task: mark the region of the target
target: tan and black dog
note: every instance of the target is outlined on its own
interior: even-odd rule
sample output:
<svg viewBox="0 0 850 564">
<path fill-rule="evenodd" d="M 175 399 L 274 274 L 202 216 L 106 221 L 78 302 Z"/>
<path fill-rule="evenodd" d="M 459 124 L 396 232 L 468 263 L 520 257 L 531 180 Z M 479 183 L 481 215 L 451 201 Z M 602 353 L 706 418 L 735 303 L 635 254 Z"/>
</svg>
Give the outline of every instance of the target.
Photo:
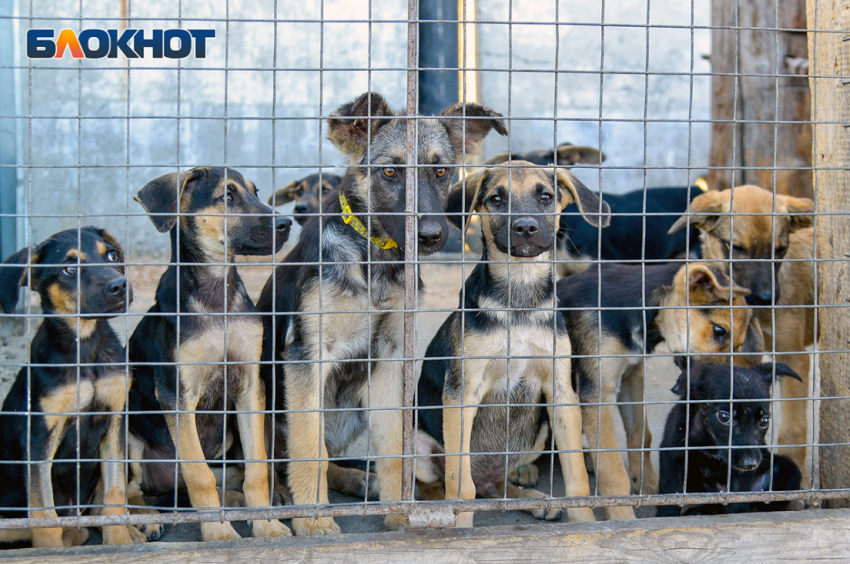
<svg viewBox="0 0 850 564">
<path fill-rule="evenodd" d="M 815 342 L 814 309 L 813 215 L 814 203 L 809 199 L 774 194 L 757 186 L 745 185 L 729 190 L 708 192 L 694 199 L 689 208 L 689 215 L 682 216 L 671 229 L 671 233 L 689 224 L 699 229 L 703 256 L 706 260 L 726 261 L 721 266 L 728 269 L 731 264 L 734 282 L 752 290 L 747 300 L 752 307 L 764 333 L 764 349 L 766 353 L 776 352 L 775 362 L 787 364 L 803 380 L 785 379 L 781 382 L 781 392 L 784 400 L 810 396 L 811 357 L 805 350 Z M 798 445 L 780 449 L 780 454 L 788 454 L 802 471 L 804 488 L 809 486 L 809 474 L 806 462 L 806 446 L 808 442 L 807 401 L 782 401 L 778 441 L 779 445 Z M 735 213 L 734 219 L 730 220 L 730 211 Z"/>
<path fill-rule="evenodd" d="M 744 300 L 749 291 L 731 283 L 724 271 L 703 262 L 643 266 L 602 263 L 583 272 L 560 280 L 557 285 L 559 307 L 564 308 L 574 356 L 573 367 L 581 400 L 584 431 L 592 452 L 599 493 L 603 495 L 628 495 L 631 489 L 644 493 L 655 493 L 658 479 L 650 458 L 651 433 L 647 425 L 643 405 L 643 355 L 652 353 L 663 340 L 672 354 L 709 354 L 702 358 L 707 362 L 725 362 L 731 350 L 740 350 L 748 339 L 759 341 L 759 331 L 748 329 L 752 315 Z M 626 429 L 630 477 L 625 469 L 615 434 L 613 407 L 616 400 Z M 635 518 L 632 507 L 607 507 L 608 519 Z"/>
<path fill-rule="evenodd" d="M 133 479 L 129 491 L 142 506 L 141 492 L 163 495 L 185 485 L 194 509 L 219 507 L 215 476 L 206 462 L 227 451 L 223 425 L 237 430 L 246 462 L 243 490 L 246 504 L 251 507 L 270 506 L 269 464 L 257 461 L 268 460 L 264 440 L 264 394 L 259 371 L 263 324 L 232 261 L 236 255 L 268 255 L 278 251 L 290 234 L 291 220 L 273 214 L 258 198 L 255 186 L 234 169 L 196 168 L 185 172 L 168 174 L 149 182 L 136 197 L 160 232 L 170 232 L 172 247 L 171 263 L 158 284 L 155 303 L 136 328 L 128 344 L 134 377 L 128 406 Z M 240 537 L 229 522 L 202 522 L 201 534 L 204 541 L 231 539 Z M 292 534 L 279 520 L 254 520 L 253 536 L 278 536 Z M 175 484 L 174 459 L 180 460 L 180 476 Z M 221 410 L 247 412 L 225 419 Z"/>
<path fill-rule="evenodd" d="M 299 180 L 294 181 L 275 192 L 269 199 L 268 204 L 274 206 L 280 206 L 294 201 L 293 217 L 302 226 L 308 218 L 320 211 L 320 204 L 323 198 L 337 189 L 341 180 L 341 176 L 331 173 L 324 172 L 310 175 Z"/>
<path fill-rule="evenodd" d="M 71 516 L 90 503 L 106 506 L 91 511 L 103 515 L 124 515 L 126 481 L 123 461 L 125 454 L 124 412 L 130 377 L 126 372 L 124 348 L 107 319 L 127 310 L 133 294 L 125 276 L 124 255 L 118 241 L 106 231 L 92 226 L 58 232 L 37 246 L 12 254 L 0 268 L 0 305 L 5 313 L 14 313 L 20 286 L 28 284 L 40 295 L 45 316 L 31 343 L 30 367 L 21 368 L 4 402 L 0 416 L 0 504 L 3 518 Z M 88 539 L 88 530 L 68 527 L 7 530 L 0 533 L 0 543 L 31 540 L 35 547 L 81 545 Z M 105 544 L 144 543 L 146 537 L 135 526 L 115 525 L 102 528 Z"/>
<path fill-rule="evenodd" d="M 486 167 L 493 165 L 506 164 L 510 162 L 517 165 L 517 161 L 525 161 L 532 164 L 546 166 L 556 165 L 562 167 L 568 167 L 579 163 L 590 164 L 601 164 L 606 158 L 605 154 L 593 147 L 573 145 L 567 141 L 558 145 L 556 150 L 539 150 L 523 153 L 500 153 L 485 161 L 482 166 Z"/>
<path fill-rule="evenodd" d="M 369 431 L 372 452 L 381 457 L 376 461 L 381 501 L 399 500 L 402 492 L 402 446 L 403 338 L 405 211 L 407 139 L 407 118 L 396 116 L 378 93 L 366 93 L 339 108 L 328 122 L 328 137 L 349 159 L 351 164 L 341 182 L 338 197 L 325 199 L 326 213 L 320 225 L 317 217 L 306 222 L 300 240 L 265 286 L 257 307 L 267 314 L 262 359 L 275 362 L 274 372 L 264 363 L 264 380 L 278 402 L 277 440 L 286 442 L 289 455 L 288 484 L 296 505 L 328 503 L 327 457 L 337 457 L 358 434 Z M 491 129 L 507 134 L 500 114 L 478 104 L 453 105 L 437 116 L 417 118 L 417 158 L 418 254 L 425 255 L 442 250 L 448 237 L 445 207 L 457 163 L 474 152 Z M 297 535 L 339 534 L 340 530 L 331 517 L 293 519 L 293 526 Z M 406 526 L 404 515 L 388 515 L 385 526 L 395 530 Z"/>
<path fill-rule="evenodd" d="M 477 172 L 455 185 L 448 211 L 462 210 L 460 194 L 465 191 L 466 212 L 481 214 L 484 254 L 466 281 L 459 310 L 449 316 L 428 347 L 418 386 L 418 406 L 434 408 L 418 412 L 417 455 L 436 455 L 429 458 L 417 458 L 417 478 L 422 482 L 445 481 L 445 500 L 503 496 L 534 498 L 547 497 L 539 491 L 517 487 L 504 478 L 515 471 L 548 433 L 544 415 L 547 411 L 562 464 L 567 497 L 589 496 L 588 478 L 582 454 L 580 402 L 571 382 L 570 341 L 563 313 L 556 310 L 553 259 L 558 216 L 565 206 L 574 202 L 589 223 L 602 227 L 609 223 L 608 206 L 565 169 L 522 168 L 515 170 L 492 168 Z M 595 520 L 591 508 L 567 509 L 571 521 Z M 457 527 L 472 527 L 472 512 L 458 514 Z M 540 511 L 531 512 L 538 518 L 557 519 L 562 511 Z"/>
</svg>

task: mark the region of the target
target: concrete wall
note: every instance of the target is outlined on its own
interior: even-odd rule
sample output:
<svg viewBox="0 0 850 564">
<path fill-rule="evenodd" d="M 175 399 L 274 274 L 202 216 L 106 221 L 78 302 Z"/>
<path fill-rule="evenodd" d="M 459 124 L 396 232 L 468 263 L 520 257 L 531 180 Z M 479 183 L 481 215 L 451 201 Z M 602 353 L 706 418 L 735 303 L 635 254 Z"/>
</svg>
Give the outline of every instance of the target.
<svg viewBox="0 0 850 564">
<path fill-rule="evenodd" d="M 166 236 L 157 234 L 132 197 L 149 180 L 179 166 L 228 164 L 252 178 L 266 198 L 275 188 L 315 171 L 318 165 L 335 166 L 343 159 L 325 138 L 319 119 L 370 86 L 385 95 L 395 107 L 404 107 L 406 23 L 278 22 L 275 54 L 274 0 L 229 0 L 229 22 L 178 21 L 177 3 L 164 0 L 129 1 L 130 26 L 147 29 L 185 27 L 216 28 L 206 59 L 131 61 L 128 74 L 125 60 L 34 60 L 30 69 L 17 71 L 19 162 L 32 167 L 18 169 L 18 213 L 29 211 L 29 217 L 18 222 L 18 245 L 40 240 L 60 229 L 94 223 L 111 229 L 133 253 L 155 254 L 166 246 Z M 605 27 L 605 70 L 602 119 L 643 119 L 645 88 L 650 89 L 647 104 L 649 118 L 682 119 L 677 123 L 647 124 L 648 166 L 687 165 L 689 110 L 696 119 L 708 118 L 709 78 L 694 78 L 693 106 L 689 109 L 689 77 L 650 76 L 648 86 L 642 73 L 645 70 L 646 28 Z M 507 115 L 538 118 L 512 122 L 512 149 L 535 149 L 553 143 L 554 73 L 481 72 L 480 99 Z M 508 26 L 480 25 L 478 36 L 482 68 L 554 70 L 555 26 L 512 25 L 513 56 L 508 56 Z M 558 141 L 599 145 L 600 81 L 598 72 L 561 74 L 558 79 Z M 560 26 L 560 70 L 598 71 L 600 65 L 600 27 Z M 643 166 L 644 126 L 642 122 L 607 122 L 602 125 L 602 146 L 613 166 Z M 27 2 L 17 0 L 16 8 L 22 18 L 33 16 L 32 27 L 119 28 L 117 20 L 87 19 L 80 25 L 79 4 L 33 0 L 32 15 Z M 688 72 L 691 31 L 686 29 L 650 30 L 649 70 Z M 365 21 L 369 16 L 369 0 L 324 0 L 324 19 Z M 606 2 L 605 23 L 645 23 L 646 0 Z M 654 0 L 650 16 L 652 23 L 690 24 L 690 6 L 675 0 Z M 599 22 L 599 0 L 560 1 L 560 19 L 564 22 Z M 523 21 L 554 21 L 554 6 L 534 0 L 513 0 L 513 19 Z M 602 172 L 604 190 L 623 191 L 643 185 L 643 170 L 614 170 Z M 278 19 L 320 20 L 320 2 L 278 1 Z M 182 15 L 199 18 L 225 18 L 224 3 L 212 0 L 182 0 Z M 83 18 L 121 18 L 121 0 L 86 0 L 83 4 Z M 406 18 L 406 3 L 398 0 L 372 0 L 371 16 L 382 21 Z M 708 125 L 694 125 L 691 160 L 697 166 L 706 162 Z M 508 0 L 479 1 L 479 19 L 508 19 Z M 688 181 L 686 171 L 648 171 L 648 184 L 683 184 Z M 699 55 L 709 51 L 708 32 L 695 32 L 695 72 L 709 69 Z M 485 145 L 485 155 L 507 147 L 507 140 L 492 137 Z M 21 54 L 29 19 L 16 19 Z M 695 24 L 708 24 L 708 3 L 695 15 Z M 590 186 L 598 185 L 596 171 L 580 171 Z M 564 118 L 588 118 L 589 121 L 565 121 Z"/>
</svg>

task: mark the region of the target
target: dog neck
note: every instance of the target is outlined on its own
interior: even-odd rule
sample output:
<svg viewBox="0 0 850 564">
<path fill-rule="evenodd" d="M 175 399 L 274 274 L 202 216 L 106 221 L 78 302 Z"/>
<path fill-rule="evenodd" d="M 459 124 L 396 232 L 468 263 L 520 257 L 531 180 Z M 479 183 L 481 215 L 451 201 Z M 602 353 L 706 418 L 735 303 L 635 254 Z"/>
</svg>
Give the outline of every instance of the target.
<svg viewBox="0 0 850 564">
<path fill-rule="evenodd" d="M 49 315 L 50 312 L 45 312 L 49 314 L 44 319 L 38 332 L 43 333 L 50 344 L 52 350 L 61 351 L 76 358 L 77 350 L 77 343 L 79 339 L 80 351 L 80 362 L 92 356 L 91 351 L 96 350 L 102 340 L 102 334 L 104 330 L 111 330 L 106 319 L 84 318 L 78 318 L 74 316 L 63 316 Z"/>
<path fill-rule="evenodd" d="M 506 303 L 510 293 L 510 302 L 509 307 L 544 307 L 551 304 L 554 287 L 554 270 L 552 260 L 552 251 L 546 251 L 537 256 L 531 257 L 514 257 L 498 249 L 492 241 L 485 241 L 482 259 L 486 277 L 492 286 L 500 290 L 499 294 L 504 296 Z"/>
</svg>

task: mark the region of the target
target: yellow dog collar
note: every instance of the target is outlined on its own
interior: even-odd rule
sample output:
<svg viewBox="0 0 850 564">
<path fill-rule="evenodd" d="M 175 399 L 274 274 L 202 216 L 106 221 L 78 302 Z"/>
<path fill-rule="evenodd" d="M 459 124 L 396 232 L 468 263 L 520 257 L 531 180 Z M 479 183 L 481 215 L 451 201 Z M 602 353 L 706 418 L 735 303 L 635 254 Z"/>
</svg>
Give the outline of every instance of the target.
<svg viewBox="0 0 850 564">
<path fill-rule="evenodd" d="M 345 223 L 355 229 L 359 234 L 368 239 L 374 244 L 379 247 L 386 250 L 398 247 L 398 244 L 391 238 L 386 238 L 370 236 L 366 227 L 353 213 L 344 195 L 340 191 L 339 198 L 342 210 L 341 217 Z"/>
</svg>

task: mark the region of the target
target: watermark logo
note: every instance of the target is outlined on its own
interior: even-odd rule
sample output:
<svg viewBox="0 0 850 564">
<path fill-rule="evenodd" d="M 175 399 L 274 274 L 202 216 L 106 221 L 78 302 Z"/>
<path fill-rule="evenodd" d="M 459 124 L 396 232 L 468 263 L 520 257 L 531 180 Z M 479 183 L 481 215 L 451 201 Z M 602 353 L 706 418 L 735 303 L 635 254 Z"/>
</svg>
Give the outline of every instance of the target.
<svg viewBox="0 0 850 564">
<path fill-rule="evenodd" d="M 121 31 L 114 29 L 85 29 L 77 33 L 70 29 L 62 29 L 56 38 L 56 29 L 29 29 L 27 33 L 26 50 L 29 59 L 63 58 L 66 52 L 70 52 L 71 57 L 75 59 L 88 59 L 117 58 L 119 52 L 129 59 L 145 58 L 149 56 L 155 59 L 185 59 L 194 53 L 194 58 L 206 58 L 206 41 L 215 37 L 215 30 L 211 29 L 152 29 L 147 37 L 144 29 L 126 29 Z"/>
</svg>

